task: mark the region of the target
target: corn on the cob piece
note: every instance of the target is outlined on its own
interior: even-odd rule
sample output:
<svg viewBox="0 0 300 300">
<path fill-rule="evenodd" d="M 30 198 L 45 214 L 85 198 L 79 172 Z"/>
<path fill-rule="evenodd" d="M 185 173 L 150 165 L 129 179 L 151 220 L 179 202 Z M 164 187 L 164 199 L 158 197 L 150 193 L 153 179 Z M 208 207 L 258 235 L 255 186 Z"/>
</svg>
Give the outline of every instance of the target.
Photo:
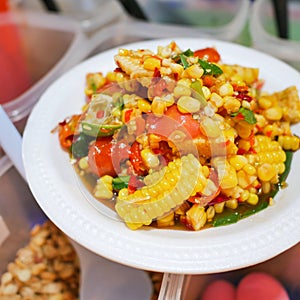
<svg viewBox="0 0 300 300">
<path fill-rule="evenodd" d="M 102 177 L 100 177 L 97 181 L 97 183 L 94 189 L 94 196 L 99 199 L 111 199 L 113 196 L 112 179 L 114 178 L 110 177 L 112 176 L 106 175 Z"/>
<path fill-rule="evenodd" d="M 191 196 L 195 189 L 195 186 L 199 178 L 206 178 L 202 171 L 202 167 L 198 159 L 195 158 L 192 154 L 188 154 L 171 162 L 165 167 L 158 172 L 154 172 L 145 177 L 144 181 L 146 185 L 132 194 L 122 193 L 124 195 L 119 195 L 115 207 L 118 214 L 131 229 L 136 229 L 144 225 L 149 225 L 155 219 L 161 217 L 183 203 L 187 199 Z M 201 192 L 205 185 L 200 185 L 199 183 L 197 192 Z"/>
<path fill-rule="evenodd" d="M 278 103 L 279 107 L 281 107 L 283 111 L 283 119 L 291 123 L 296 123 L 300 122 L 300 101 L 298 91 L 296 86 L 292 86 L 287 88 L 280 92 L 277 92 L 273 94 L 276 99 Z"/>
<path fill-rule="evenodd" d="M 194 204 L 186 213 L 187 220 L 186 220 L 189 225 L 194 229 L 192 230 L 200 230 L 205 224 L 207 220 L 207 215 L 204 207 L 198 204 Z"/>
<path fill-rule="evenodd" d="M 239 65 L 228 65 L 224 64 L 226 65 L 222 65 L 222 69 L 226 77 L 230 79 L 239 77 L 239 80 L 244 82 L 249 85 L 254 83 L 258 79 L 259 73 L 259 69 L 257 68 L 244 67 Z"/>
</svg>

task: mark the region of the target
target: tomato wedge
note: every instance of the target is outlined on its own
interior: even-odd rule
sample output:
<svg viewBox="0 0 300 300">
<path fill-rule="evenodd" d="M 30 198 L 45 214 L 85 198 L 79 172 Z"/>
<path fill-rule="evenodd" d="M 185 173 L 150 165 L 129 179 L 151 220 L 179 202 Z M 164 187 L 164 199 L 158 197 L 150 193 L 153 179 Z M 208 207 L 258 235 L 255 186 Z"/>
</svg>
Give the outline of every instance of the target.
<svg viewBox="0 0 300 300">
<path fill-rule="evenodd" d="M 193 118 L 192 114 L 188 113 L 183 114 L 178 110 L 177 105 L 172 105 L 172 106 L 168 108 L 165 114 L 167 116 L 172 119 L 177 123 L 179 129 L 181 125 L 182 126 L 188 131 L 192 138 L 196 138 L 200 136 L 201 134 L 200 126 L 198 121 L 194 119 Z"/>
<path fill-rule="evenodd" d="M 210 62 L 216 63 L 220 61 L 221 58 L 220 55 L 216 49 L 211 47 L 207 47 L 207 48 L 200 49 L 195 51 L 194 54 L 195 57 L 199 57 L 200 59 L 204 59 Z"/>
<path fill-rule="evenodd" d="M 113 177 L 114 177 L 118 174 L 117 173 L 113 164 L 112 155 L 112 146 L 113 146 L 111 137 L 104 137 L 96 139 L 91 145 L 90 144 L 88 155 L 88 163 L 91 170 L 94 174 L 100 177 L 105 175 L 109 175 Z"/>
</svg>

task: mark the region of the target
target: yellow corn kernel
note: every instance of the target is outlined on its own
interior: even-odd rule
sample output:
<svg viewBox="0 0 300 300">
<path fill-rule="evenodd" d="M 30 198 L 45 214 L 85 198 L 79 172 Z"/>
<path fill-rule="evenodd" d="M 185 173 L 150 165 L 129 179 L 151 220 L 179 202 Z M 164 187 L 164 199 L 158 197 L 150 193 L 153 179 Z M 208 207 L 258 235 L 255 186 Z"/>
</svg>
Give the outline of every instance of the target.
<svg viewBox="0 0 300 300">
<path fill-rule="evenodd" d="M 203 117 L 201 121 L 201 127 L 202 129 L 208 137 L 209 138 L 216 138 L 221 136 L 222 134 L 220 128 L 219 123 L 211 118 L 207 117 Z"/>
<path fill-rule="evenodd" d="M 273 121 L 278 121 L 282 118 L 283 114 L 282 108 L 277 106 L 278 107 L 271 107 L 264 111 L 264 115 L 266 119 Z"/>
<path fill-rule="evenodd" d="M 221 167 L 221 170 L 219 165 L 217 168 L 219 175 L 220 185 L 221 189 L 229 189 L 235 187 L 238 183 L 238 181 L 236 171 L 229 163 L 226 163 L 225 166 Z"/>
<path fill-rule="evenodd" d="M 249 102 L 245 100 L 242 101 L 242 106 L 243 108 L 247 108 L 247 109 L 251 110 L 251 106 L 250 102 Z"/>
<path fill-rule="evenodd" d="M 94 196 L 99 199 L 111 199 L 113 195 L 112 188 L 112 177 L 107 175 L 105 175 L 97 180 L 97 183 L 94 189 Z"/>
<path fill-rule="evenodd" d="M 248 190 L 243 190 L 240 195 L 239 200 L 243 202 L 247 200 L 248 199 L 250 194 Z"/>
<path fill-rule="evenodd" d="M 241 105 L 240 101 L 234 97 L 229 96 L 225 96 L 224 99 L 224 107 L 226 110 L 228 114 L 230 114 L 238 111 Z"/>
<path fill-rule="evenodd" d="M 285 170 L 285 164 L 283 163 L 278 163 L 274 165 L 274 166 L 276 170 L 277 174 L 282 174 Z"/>
<path fill-rule="evenodd" d="M 247 158 L 241 155 L 235 155 L 231 157 L 230 157 L 229 161 L 232 166 L 237 170 L 239 170 L 243 168 L 248 162 Z"/>
<path fill-rule="evenodd" d="M 269 181 L 277 174 L 276 171 L 275 167 L 271 164 L 267 163 L 264 163 L 257 168 L 257 172 L 258 178 L 262 181 Z"/>
<path fill-rule="evenodd" d="M 257 121 L 256 126 L 261 127 L 259 128 L 263 128 L 267 125 L 267 121 L 263 115 L 260 115 L 256 114 L 256 116 L 255 116 Z"/>
<path fill-rule="evenodd" d="M 166 94 L 168 95 L 164 95 L 162 98 L 166 105 L 166 107 L 168 107 L 172 106 L 175 102 L 174 98 L 172 94 Z"/>
<path fill-rule="evenodd" d="M 222 106 L 223 106 L 224 102 L 224 99 L 218 94 L 214 92 L 212 94 L 211 92 L 210 101 L 210 102 L 216 106 L 218 108 Z"/>
<path fill-rule="evenodd" d="M 210 171 L 208 167 L 209 166 L 203 165 L 201 169 L 203 175 L 207 178 L 208 178 L 210 174 Z"/>
<path fill-rule="evenodd" d="M 186 202 L 188 201 L 186 201 L 176 209 L 175 212 L 176 215 L 185 215 L 187 210 L 190 209 L 190 205 Z"/>
<path fill-rule="evenodd" d="M 241 149 L 245 150 L 246 152 L 249 151 L 249 150 L 251 146 L 250 142 L 247 140 L 242 139 L 238 141 L 238 148 Z"/>
<path fill-rule="evenodd" d="M 271 107 L 272 106 L 272 102 L 269 98 L 265 97 L 260 97 L 258 100 L 258 102 L 259 106 L 263 109 L 267 109 Z"/>
<path fill-rule="evenodd" d="M 214 208 L 216 213 L 222 213 L 224 209 L 225 203 L 226 202 L 222 202 L 214 204 Z"/>
<path fill-rule="evenodd" d="M 259 199 L 258 195 L 253 193 L 250 193 L 248 199 L 246 200 L 247 202 L 248 203 L 252 205 L 256 205 L 258 203 Z"/>
<path fill-rule="evenodd" d="M 85 170 L 88 169 L 89 165 L 88 162 L 88 158 L 87 156 L 85 157 L 80 158 L 79 163 L 78 162 L 79 167 L 81 170 Z"/>
<path fill-rule="evenodd" d="M 189 76 L 190 77 L 195 79 L 200 78 L 204 74 L 204 70 L 201 68 L 199 64 L 196 64 L 192 65 L 186 69 L 186 71 Z"/>
<path fill-rule="evenodd" d="M 238 133 L 238 134 L 242 139 L 246 139 L 249 138 L 252 132 L 252 128 L 254 127 L 249 124 L 245 122 L 246 123 L 242 122 L 240 122 L 236 125 L 236 129 Z"/>
<path fill-rule="evenodd" d="M 101 177 L 101 181 L 105 184 L 107 185 L 107 187 L 112 189 L 112 183 L 113 177 L 108 175 L 105 175 Z"/>
<path fill-rule="evenodd" d="M 204 207 L 201 206 L 197 204 L 194 204 L 186 213 L 187 221 L 192 227 L 195 230 L 200 230 L 205 224 L 207 220 L 207 216 Z"/>
<path fill-rule="evenodd" d="M 225 206 L 232 209 L 236 209 L 238 207 L 238 203 L 237 199 L 232 199 L 225 201 Z"/>
<path fill-rule="evenodd" d="M 215 214 L 215 210 L 214 206 L 209 206 L 206 211 L 207 219 L 207 221 L 210 221 L 214 218 Z"/>
<path fill-rule="evenodd" d="M 270 182 L 262 182 L 262 189 L 263 193 L 267 194 L 269 193 L 271 189 L 271 185 Z"/>
<path fill-rule="evenodd" d="M 249 175 L 256 175 L 256 168 L 250 164 L 248 162 L 243 168 L 244 171 Z"/>
<path fill-rule="evenodd" d="M 173 94 L 175 98 L 180 98 L 182 96 L 190 96 L 192 92 L 191 88 L 188 86 L 186 86 L 182 84 L 177 83 L 176 87 L 174 89 Z"/>
<path fill-rule="evenodd" d="M 205 86 L 202 86 L 202 91 L 205 99 L 208 100 L 211 96 L 211 92 L 209 88 Z M 223 98 L 221 97 L 220 97 L 221 99 Z"/>
<path fill-rule="evenodd" d="M 148 137 L 149 146 L 151 149 L 155 149 L 159 148 L 159 143 L 162 139 L 161 137 L 155 134 L 150 134 Z"/>
<path fill-rule="evenodd" d="M 151 104 L 146 100 L 141 98 L 141 99 L 138 100 L 138 108 L 142 111 L 140 112 L 147 113 L 151 112 Z"/>
<path fill-rule="evenodd" d="M 127 56 L 131 53 L 130 52 L 129 50 L 124 48 L 120 48 L 118 51 L 118 54 L 122 56 Z"/>
<path fill-rule="evenodd" d="M 200 110 L 201 105 L 200 101 L 192 97 L 188 96 L 182 96 L 178 99 L 177 106 L 179 111 L 183 113 L 194 113 Z"/>
<path fill-rule="evenodd" d="M 191 79 L 187 78 L 183 78 L 177 81 L 177 83 L 178 86 L 184 86 L 190 88 L 191 82 L 192 82 Z"/>
<path fill-rule="evenodd" d="M 156 69 L 160 69 L 161 65 L 161 60 L 157 58 L 153 57 L 149 57 L 144 61 L 143 65 L 146 70 L 154 71 Z"/>
<path fill-rule="evenodd" d="M 159 166 L 160 162 L 160 161 L 157 155 L 154 154 L 152 150 L 147 148 L 148 149 L 143 149 L 141 152 L 141 156 L 144 163 L 148 168 L 153 169 L 157 168 Z"/>
<path fill-rule="evenodd" d="M 278 138 L 278 142 L 284 150 L 290 150 L 295 151 L 299 149 L 300 145 L 299 146 L 300 142 L 298 141 L 300 141 L 299 137 L 295 136 L 288 136 L 280 135 Z"/>
<path fill-rule="evenodd" d="M 165 227 L 174 226 L 174 214 L 173 212 L 163 217 L 157 219 L 157 226 L 160 227 Z"/>
<path fill-rule="evenodd" d="M 118 193 L 118 198 L 121 199 L 125 199 L 128 195 L 128 189 L 126 188 L 121 189 Z"/>
<path fill-rule="evenodd" d="M 238 183 L 239 186 L 244 189 L 248 187 L 249 186 L 251 182 L 250 183 L 250 179 L 247 173 L 243 170 L 239 170 L 237 173 Z"/>
<path fill-rule="evenodd" d="M 118 73 L 114 72 L 111 71 L 107 73 L 106 76 L 107 80 L 111 82 L 115 82 L 116 80 L 116 74 Z"/>
<path fill-rule="evenodd" d="M 162 98 L 155 96 L 151 104 L 151 110 L 154 114 L 159 115 L 163 115 L 166 108 L 166 102 L 161 99 Z"/>
<path fill-rule="evenodd" d="M 229 83 L 226 83 L 222 84 L 219 88 L 219 93 L 221 97 L 227 96 L 231 96 L 232 95 L 234 91 L 233 86 Z"/>
</svg>

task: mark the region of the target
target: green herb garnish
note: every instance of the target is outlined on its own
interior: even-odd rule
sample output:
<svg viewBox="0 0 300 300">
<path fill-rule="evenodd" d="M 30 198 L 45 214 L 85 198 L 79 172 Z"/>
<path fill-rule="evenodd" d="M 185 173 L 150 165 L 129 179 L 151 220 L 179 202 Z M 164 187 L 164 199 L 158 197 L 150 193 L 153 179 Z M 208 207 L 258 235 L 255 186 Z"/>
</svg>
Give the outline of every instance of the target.
<svg viewBox="0 0 300 300">
<path fill-rule="evenodd" d="M 242 107 L 236 112 L 231 114 L 232 117 L 240 116 L 243 121 L 244 119 L 247 123 L 252 124 L 256 124 L 257 122 L 257 120 L 255 116 L 254 112 L 246 108 Z"/>
<path fill-rule="evenodd" d="M 222 69 L 215 64 L 207 61 L 206 60 L 198 59 L 198 62 L 201 67 L 204 71 L 204 75 L 208 75 L 217 76 L 221 75 L 223 73 Z"/>
</svg>

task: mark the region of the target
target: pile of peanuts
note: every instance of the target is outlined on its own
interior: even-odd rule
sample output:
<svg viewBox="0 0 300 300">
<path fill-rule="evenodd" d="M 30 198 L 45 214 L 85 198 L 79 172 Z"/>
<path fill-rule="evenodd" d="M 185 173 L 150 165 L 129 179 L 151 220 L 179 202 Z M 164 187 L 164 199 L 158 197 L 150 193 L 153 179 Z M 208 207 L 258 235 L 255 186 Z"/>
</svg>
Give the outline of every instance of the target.
<svg viewBox="0 0 300 300">
<path fill-rule="evenodd" d="M 8 263 L 7 270 L 1 277 L 0 286 L 0 300 L 75 300 L 79 299 L 80 267 L 78 258 L 74 249 L 67 238 L 52 222 L 49 221 L 41 225 L 37 225 L 31 230 L 29 243 L 25 247 L 18 250 L 14 262 Z M 148 272 L 153 284 L 153 294 L 151 300 L 157 300 L 161 285 L 163 274 L 155 272 Z"/>
<path fill-rule="evenodd" d="M 79 287 L 80 271 L 78 258 L 74 249 L 65 235 L 51 222 L 47 222 L 42 225 L 36 225 L 31 231 L 30 241 L 25 247 L 18 250 L 14 262 L 8 263 L 7 270 L 1 277 L 0 292 L 0 300 L 12 299 L 16 300 L 20 299 L 29 300 L 71 300 L 78 299 L 79 291 Z"/>
</svg>

